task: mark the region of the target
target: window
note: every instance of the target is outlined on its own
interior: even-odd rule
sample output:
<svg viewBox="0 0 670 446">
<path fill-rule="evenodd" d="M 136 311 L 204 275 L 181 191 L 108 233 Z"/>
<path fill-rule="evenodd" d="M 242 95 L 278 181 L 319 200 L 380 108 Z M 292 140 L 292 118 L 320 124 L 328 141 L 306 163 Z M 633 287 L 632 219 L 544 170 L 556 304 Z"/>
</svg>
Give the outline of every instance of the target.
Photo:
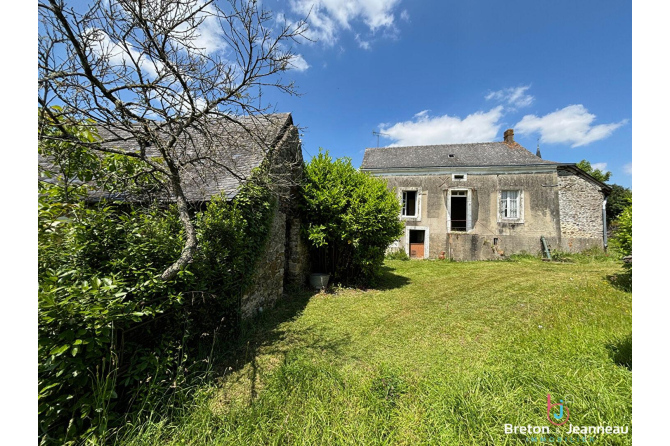
<svg viewBox="0 0 670 446">
<path fill-rule="evenodd" d="M 467 174 L 452 174 L 452 180 L 455 181 L 463 181 L 467 180 Z"/>
<path fill-rule="evenodd" d="M 469 190 L 453 190 L 449 190 L 450 194 L 448 209 L 448 230 L 456 232 L 464 232 L 471 229 L 470 214 L 470 207 Z"/>
<path fill-rule="evenodd" d="M 520 199 L 521 193 L 517 190 L 503 190 L 500 194 L 500 207 L 499 205 L 500 215 L 501 219 L 521 219 L 521 210 Z"/>
<path fill-rule="evenodd" d="M 418 203 L 418 190 L 406 190 L 402 192 L 402 217 L 417 217 L 419 208 Z"/>
</svg>

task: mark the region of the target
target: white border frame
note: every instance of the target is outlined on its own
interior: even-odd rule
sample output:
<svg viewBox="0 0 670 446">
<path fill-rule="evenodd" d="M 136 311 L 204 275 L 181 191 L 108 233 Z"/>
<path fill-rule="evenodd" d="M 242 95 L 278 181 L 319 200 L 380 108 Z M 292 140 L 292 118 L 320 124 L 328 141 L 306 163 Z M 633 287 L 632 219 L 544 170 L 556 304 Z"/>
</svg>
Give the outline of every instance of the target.
<svg viewBox="0 0 670 446">
<path fill-rule="evenodd" d="M 469 233 L 473 230 L 472 219 L 472 188 L 449 188 L 447 191 L 447 233 Z M 466 231 L 452 231 L 451 226 L 451 191 L 466 191 Z"/>
<path fill-rule="evenodd" d="M 508 187 L 498 190 L 497 195 L 497 203 L 496 207 L 497 211 L 497 223 L 522 224 L 525 222 L 524 205 L 524 190 L 521 188 Z M 501 195 L 502 191 L 519 191 L 519 218 L 503 218 L 500 213 L 500 205 Z"/>
<path fill-rule="evenodd" d="M 401 207 L 400 219 L 408 221 L 421 221 L 422 203 L 423 200 L 422 195 L 422 187 L 399 187 L 396 189 L 398 194 L 398 198 L 402 207 L 403 199 L 402 201 L 403 192 L 408 191 L 417 191 L 416 204 L 416 216 L 408 216 L 402 215 L 402 209 Z"/>
<path fill-rule="evenodd" d="M 459 182 L 463 181 L 467 181 L 467 173 L 452 173 L 452 181 L 456 181 Z M 456 178 L 457 175 L 461 175 L 464 177 L 460 179 Z"/>
<path fill-rule="evenodd" d="M 424 242 L 424 259 L 428 259 L 430 250 L 429 249 L 430 230 L 428 226 L 405 226 L 405 251 L 409 258 L 410 257 L 409 244 L 409 231 L 414 230 L 421 230 L 425 231 Z"/>
</svg>

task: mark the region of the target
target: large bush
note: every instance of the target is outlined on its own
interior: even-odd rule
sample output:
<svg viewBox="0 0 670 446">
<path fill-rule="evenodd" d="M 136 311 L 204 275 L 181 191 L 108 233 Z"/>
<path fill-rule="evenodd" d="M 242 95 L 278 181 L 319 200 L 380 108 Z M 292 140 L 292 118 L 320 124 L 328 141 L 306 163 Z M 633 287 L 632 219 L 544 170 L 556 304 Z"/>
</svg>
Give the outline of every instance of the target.
<svg viewBox="0 0 670 446">
<path fill-rule="evenodd" d="M 319 154 L 305 165 L 302 192 L 303 233 L 309 244 L 313 272 L 329 272 L 335 281 L 353 284 L 368 284 L 378 274 L 387 247 L 401 236 L 404 227 L 399 220 L 400 204 L 393 192 L 389 191 L 385 181 L 353 168 L 350 158 L 332 159 L 327 152 L 320 150 Z"/>
<path fill-rule="evenodd" d="M 628 205 L 621 213 L 615 222 L 615 226 L 613 240 L 613 244 L 617 250 L 619 250 L 623 256 L 632 255 L 632 200 L 630 200 Z"/>
<path fill-rule="evenodd" d="M 236 334 L 241 296 L 248 289 L 256 261 L 269 232 L 274 202 L 267 189 L 250 180 L 232 202 L 216 197 L 204 210 L 193 209 L 200 246 L 193 262 L 174 279 L 166 282 L 160 279 L 162 271 L 178 257 L 183 245 L 183 235 L 177 212 L 173 206 L 85 201 L 91 184 L 98 191 L 103 183 L 114 192 L 127 192 L 123 181 L 134 169 L 133 165 L 114 158 L 97 158 L 75 144 L 40 146 L 41 153 L 58 163 L 48 182 L 40 182 L 38 233 L 38 410 L 40 439 L 46 443 L 80 442 L 84 437 L 104 438 L 109 428 L 119 425 L 129 410 L 137 411 L 141 402 L 151 409 L 155 400 L 176 391 L 189 376 L 212 365 L 209 361 L 196 361 L 203 339 L 210 347 L 215 340 Z M 96 136 L 82 133 L 81 137 L 90 141 Z"/>
</svg>

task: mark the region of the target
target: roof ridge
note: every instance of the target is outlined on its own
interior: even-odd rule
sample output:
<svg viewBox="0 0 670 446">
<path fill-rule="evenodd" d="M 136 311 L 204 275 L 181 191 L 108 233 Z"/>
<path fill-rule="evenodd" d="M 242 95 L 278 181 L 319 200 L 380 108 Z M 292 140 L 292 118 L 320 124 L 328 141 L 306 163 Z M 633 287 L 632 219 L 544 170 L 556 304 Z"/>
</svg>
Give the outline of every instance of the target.
<svg viewBox="0 0 670 446">
<path fill-rule="evenodd" d="M 395 146 L 373 147 L 369 147 L 364 150 L 384 149 L 403 148 L 411 148 L 430 147 L 434 147 L 457 146 L 470 145 L 493 144 L 505 144 L 505 141 L 489 141 L 485 142 L 465 143 L 434 144 L 423 145 L 403 146 Z"/>
</svg>

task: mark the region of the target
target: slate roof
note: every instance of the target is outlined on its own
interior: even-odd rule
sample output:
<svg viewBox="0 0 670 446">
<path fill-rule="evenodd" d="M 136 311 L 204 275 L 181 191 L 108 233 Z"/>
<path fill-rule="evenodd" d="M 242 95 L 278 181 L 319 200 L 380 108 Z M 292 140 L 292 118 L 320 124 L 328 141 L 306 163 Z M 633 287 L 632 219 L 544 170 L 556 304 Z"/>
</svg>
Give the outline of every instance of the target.
<svg viewBox="0 0 670 446">
<path fill-rule="evenodd" d="M 212 196 L 223 192 L 228 199 L 233 198 L 237 193 L 240 186 L 251 173 L 252 169 L 259 167 L 266 155 L 269 148 L 275 147 L 279 142 L 288 128 L 293 125 L 291 113 L 278 113 L 251 118 L 237 118 L 246 128 L 221 120 L 213 121 L 202 131 L 190 130 L 177 145 L 176 154 L 180 161 L 190 160 L 206 152 L 210 159 L 187 165 L 182 173 L 183 189 L 188 201 L 195 202 L 209 201 Z M 127 151 L 139 151 L 139 145 L 128 133 L 121 130 L 113 131 L 108 128 L 99 128 L 98 133 L 103 141 L 102 145 Z M 131 197 L 117 196 L 101 193 L 93 193 L 91 199 L 103 198 L 132 200 Z M 159 155 L 154 148 L 148 147 L 147 152 L 149 156 Z M 169 195 L 162 198 L 170 201 Z M 45 160 L 39 160 L 42 165 Z"/>
<path fill-rule="evenodd" d="M 435 167 L 471 167 L 504 166 L 547 165 L 556 165 L 561 163 L 544 160 L 538 157 L 517 143 L 509 144 L 502 142 L 487 142 L 485 143 L 449 144 L 418 146 L 371 148 L 367 148 L 364 155 L 361 169 L 381 169 Z"/>
</svg>

